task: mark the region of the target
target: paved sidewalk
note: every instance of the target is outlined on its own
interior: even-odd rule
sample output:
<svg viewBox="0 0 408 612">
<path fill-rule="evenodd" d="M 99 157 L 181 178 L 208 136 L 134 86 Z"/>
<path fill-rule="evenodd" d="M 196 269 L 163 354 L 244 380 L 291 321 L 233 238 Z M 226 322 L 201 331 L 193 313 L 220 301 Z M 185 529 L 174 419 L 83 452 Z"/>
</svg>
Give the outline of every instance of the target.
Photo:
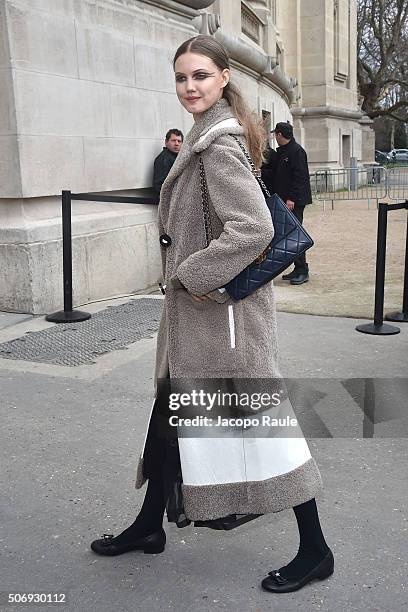
<svg viewBox="0 0 408 612">
<path fill-rule="evenodd" d="M 135 552 L 112 558 L 97 557 L 89 549 L 90 541 L 104 533 L 117 533 L 132 521 L 141 504 L 145 492 L 133 489 L 135 469 L 151 404 L 155 338 L 148 338 L 99 357 L 96 364 L 73 367 L 0 359 L 2 499 L 0 591 L 67 593 L 67 603 L 62 609 L 74 612 L 139 612 L 227 610 L 233 612 L 362 610 L 396 612 L 408 608 L 406 541 L 408 532 L 407 450 L 406 421 L 393 418 L 374 426 L 374 438 L 363 438 L 364 415 L 357 405 L 346 404 L 340 380 L 371 378 L 395 379 L 395 384 L 406 383 L 408 326 L 402 328 L 400 335 L 385 337 L 366 336 L 353 330 L 359 320 L 278 313 L 282 373 L 288 377 L 303 376 L 315 386 L 327 380 L 339 394 L 323 396 L 314 410 L 333 437 L 310 437 L 309 445 L 321 471 L 325 487 L 318 501 L 323 530 L 335 556 L 335 573 L 327 580 L 310 584 L 295 594 L 275 595 L 261 591 L 259 584 L 268 571 L 290 561 L 298 547 L 296 523 L 291 509 L 265 516 L 232 532 L 219 532 L 191 527 L 180 529 L 165 523 L 168 539 L 166 552 L 151 556 Z M 38 317 L 0 330 L 0 343 L 52 325 Z M 126 299 L 88 306 L 92 313 Z M 24 606 L 25 610 L 50 610 L 49 606 Z M 21 610 L 23 606 L 0 605 L 1 610 Z M 354 435 L 347 427 L 352 418 Z"/>
<path fill-rule="evenodd" d="M 23 313 L 12 313 L 0 311 L 0 330 L 7 327 L 11 327 L 21 322 L 28 321 L 32 319 L 34 315 Z"/>
</svg>

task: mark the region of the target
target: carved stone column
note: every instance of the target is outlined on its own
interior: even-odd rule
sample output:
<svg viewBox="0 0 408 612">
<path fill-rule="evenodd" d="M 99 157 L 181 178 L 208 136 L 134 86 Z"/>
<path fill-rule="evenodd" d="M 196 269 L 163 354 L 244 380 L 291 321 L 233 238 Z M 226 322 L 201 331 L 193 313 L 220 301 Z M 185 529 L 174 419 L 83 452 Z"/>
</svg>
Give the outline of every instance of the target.
<svg viewBox="0 0 408 612">
<path fill-rule="evenodd" d="M 212 35 L 221 27 L 221 22 L 220 15 L 215 13 L 202 13 L 191 21 L 194 25 L 200 34 L 207 35 Z"/>
<path fill-rule="evenodd" d="M 175 0 L 179 3 L 194 9 L 199 10 L 206 8 L 207 8 L 212 5 L 215 1 L 216 0 Z"/>
<path fill-rule="evenodd" d="M 247 0 L 248 2 L 254 10 L 255 9 L 259 8 L 262 9 L 267 8 L 268 4 L 267 0 Z"/>
<path fill-rule="evenodd" d="M 253 11 L 257 14 L 260 19 L 265 20 L 270 14 L 270 13 L 267 0 L 247 0 L 248 5 L 250 6 Z"/>
<path fill-rule="evenodd" d="M 213 4 L 215 0 L 142 0 L 146 3 L 161 8 L 163 8 L 177 15 L 184 17 L 193 18 L 197 16 L 199 10 L 207 8 Z"/>
</svg>

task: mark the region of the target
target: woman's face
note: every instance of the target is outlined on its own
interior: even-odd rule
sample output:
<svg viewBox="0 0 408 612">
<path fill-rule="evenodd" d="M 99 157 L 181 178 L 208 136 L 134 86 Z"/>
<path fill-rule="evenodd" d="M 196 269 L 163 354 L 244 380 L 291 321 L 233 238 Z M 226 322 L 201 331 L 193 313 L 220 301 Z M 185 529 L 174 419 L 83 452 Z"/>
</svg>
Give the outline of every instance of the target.
<svg viewBox="0 0 408 612">
<path fill-rule="evenodd" d="M 205 111 L 215 104 L 222 96 L 224 87 L 227 83 L 230 77 L 230 69 L 220 70 L 211 59 L 203 55 L 187 52 L 178 57 L 175 63 L 175 69 L 176 91 L 181 104 L 188 112 L 193 114 L 195 120 Z"/>
</svg>

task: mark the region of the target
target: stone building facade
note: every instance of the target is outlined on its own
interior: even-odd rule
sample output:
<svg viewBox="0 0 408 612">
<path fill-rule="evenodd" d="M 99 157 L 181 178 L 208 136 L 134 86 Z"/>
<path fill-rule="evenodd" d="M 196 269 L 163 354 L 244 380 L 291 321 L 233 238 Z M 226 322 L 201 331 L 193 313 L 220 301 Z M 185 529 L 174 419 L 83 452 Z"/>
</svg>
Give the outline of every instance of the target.
<svg viewBox="0 0 408 612">
<path fill-rule="evenodd" d="M 271 124 L 288 119 L 294 123 L 296 137 L 308 150 L 311 168 L 337 168 L 348 164 L 350 156 L 357 158 L 359 164 L 373 160 L 374 141 L 371 127 L 358 108 L 356 74 L 356 8 L 354 0 L 0 0 L 0 310 L 41 314 L 62 308 L 61 190 L 135 195 L 152 185 L 152 160 L 161 151 L 166 131 L 174 126 L 186 133 L 192 125 L 192 117 L 180 106 L 176 94 L 171 59 L 180 43 L 200 32 L 211 34 L 225 45 L 231 58 L 232 78 L 241 86 L 251 106 Z M 73 241 L 74 305 L 138 291 L 155 284 L 160 276 L 160 260 L 155 222 L 156 206 L 77 202 L 73 206 L 72 223 Z"/>
</svg>

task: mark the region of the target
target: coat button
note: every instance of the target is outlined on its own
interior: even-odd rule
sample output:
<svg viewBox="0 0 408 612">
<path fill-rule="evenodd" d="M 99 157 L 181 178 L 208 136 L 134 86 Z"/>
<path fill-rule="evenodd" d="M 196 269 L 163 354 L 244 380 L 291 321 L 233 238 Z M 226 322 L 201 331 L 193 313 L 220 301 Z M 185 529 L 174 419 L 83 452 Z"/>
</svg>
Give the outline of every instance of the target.
<svg viewBox="0 0 408 612">
<path fill-rule="evenodd" d="M 165 247 L 166 248 L 171 245 L 171 241 L 172 243 L 170 236 L 166 234 L 161 234 L 163 235 L 160 235 L 159 239 L 161 246 Z"/>
</svg>

